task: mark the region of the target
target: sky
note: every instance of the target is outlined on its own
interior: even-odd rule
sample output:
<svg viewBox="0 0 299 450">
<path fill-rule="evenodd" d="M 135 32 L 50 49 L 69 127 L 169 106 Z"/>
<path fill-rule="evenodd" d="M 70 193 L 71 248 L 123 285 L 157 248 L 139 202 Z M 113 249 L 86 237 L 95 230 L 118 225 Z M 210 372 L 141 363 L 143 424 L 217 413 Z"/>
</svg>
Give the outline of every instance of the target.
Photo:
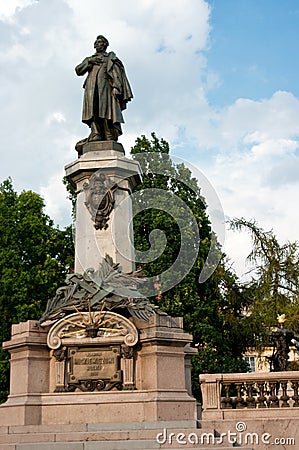
<svg viewBox="0 0 299 450">
<path fill-rule="evenodd" d="M 299 152 L 299 62 L 298 53 L 299 31 L 299 3 L 293 0 L 276 1 L 266 0 L 108 0 L 0 0 L 0 131 L 1 151 L 0 182 L 11 176 L 16 191 L 33 189 L 45 198 L 46 212 L 62 228 L 71 222 L 71 207 L 62 181 L 65 165 L 76 159 L 75 143 L 88 135 L 88 127 L 81 123 L 83 79 L 75 75 L 74 68 L 84 57 L 93 53 L 93 42 L 98 34 L 106 35 L 110 43 L 109 50 L 113 50 L 124 63 L 134 96 L 125 113 L 124 135 L 119 139 L 128 154 L 137 137 L 143 134 L 149 137 L 152 131 L 170 143 L 172 155 L 189 162 L 204 174 L 217 194 L 226 218 L 243 217 L 256 220 L 259 226 L 267 230 L 272 229 L 281 242 L 298 240 Z M 232 266 L 240 276 L 247 270 L 244 261 L 250 249 L 250 236 L 227 230 L 223 249 L 231 259 Z"/>
</svg>

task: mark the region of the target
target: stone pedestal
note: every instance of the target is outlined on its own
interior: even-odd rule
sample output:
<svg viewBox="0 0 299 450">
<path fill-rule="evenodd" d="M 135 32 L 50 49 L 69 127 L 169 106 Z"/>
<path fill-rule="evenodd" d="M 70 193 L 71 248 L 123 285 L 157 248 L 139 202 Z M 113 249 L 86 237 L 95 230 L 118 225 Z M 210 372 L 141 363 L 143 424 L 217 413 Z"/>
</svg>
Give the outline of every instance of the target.
<svg viewBox="0 0 299 450">
<path fill-rule="evenodd" d="M 112 141 L 85 143 L 83 155 L 65 168 L 67 178 L 76 189 L 77 197 L 75 243 L 75 272 L 80 273 L 91 267 L 97 269 L 103 257 L 108 253 L 116 263 L 120 263 L 124 272 L 130 272 L 135 269 L 132 221 L 132 207 L 130 197 L 133 187 L 141 181 L 141 170 L 138 162 L 125 157 L 122 145 Z M 94 192 L 99 188 L 103 192 L 105 188 L 101 181 L 97 184 L 96 175 L 103 178 L 106 185 L 106 192 L 111 191 L 114 203 L 113 210 L 107 215 L 107 227 L 97 228 L 87 204 L 89 192 L 88 188 Z M 96 193 L 90 196 L 97 202 L 99 206 L 105 195 Z"/>
<path fill-rule="evenodd" d="M 88 423 L 152 422 L 159 421 L 188 422 L 193 426 L 196 420 L 196 400 L 189 394 L 187 389 L 190 384 L 189 345 L 192 336 L 183 332 L 181 319 L 164 316 L 152 316 L 148 323 L 134 319 L 135 327 L 139 330 L 140 340 L 133 362 L 128 369 L 122 364 L 122 369 L 127 372 L 123 383 L 134 381 L 134 390 L 116 390 L 96 392 L 53 392 L 57 382 L 57 372 L 53 369 L 55 362 L 53 351 L 47 345 L 48 328 L 43 330 L 36 328 L 35 321 L 30 321 L 13 326 L 11 340 L 3 344 L 11 355 L 11 379 L 10 394 L 7 402 L 0 406 L 0 425 L 42 425 Z"/>
</svg>

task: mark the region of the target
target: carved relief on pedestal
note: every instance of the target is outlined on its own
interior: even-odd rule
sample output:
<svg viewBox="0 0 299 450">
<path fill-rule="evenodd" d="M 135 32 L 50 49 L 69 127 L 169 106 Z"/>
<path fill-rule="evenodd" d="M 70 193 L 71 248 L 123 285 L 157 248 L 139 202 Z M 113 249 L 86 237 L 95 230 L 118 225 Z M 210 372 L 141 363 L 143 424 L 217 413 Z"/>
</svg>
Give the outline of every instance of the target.
<svg viewBox="0 0 299 450">
<path fill-rule="evenodd" d="M 117 188 L 117 184 L 112 181 L 108 176 L 99 170 L 90 177 L 89 182 L 85 182 L 83 186 L 86 198 L 85 204 L 91 215 L 92 221 L 93 219 L 95 229 L 107 229 L 109 218 L 114 206 L 114 192 Z"/>
<path fill-rule="evenodd" d="M 123 376 L 124 374 L 123 381 L 123 389 L 126 390 L 134 390 L 135 388 L 134 380 L 135 378 L 135 359 L 134 357 L 136 353 L 136 348 L 125 345 L 122 345 L 122 356 L 123 356 L 122 360 Z"/>
<path fill-rule="evenodd" d="M 55 392 L 80 390 L 85 391 L 98 391 L 116 389 L 135 389 L 134 362 L 136 352 L 135 348 L 138 341 L 138 331 L 133 323 L 119 314 L 107 311 L 90 312 L 78 312 L 70 315 L 56 322 L 49 331 L 47 342 L 49 347 L 54 350 L 56 386 Z"/>
</svg>

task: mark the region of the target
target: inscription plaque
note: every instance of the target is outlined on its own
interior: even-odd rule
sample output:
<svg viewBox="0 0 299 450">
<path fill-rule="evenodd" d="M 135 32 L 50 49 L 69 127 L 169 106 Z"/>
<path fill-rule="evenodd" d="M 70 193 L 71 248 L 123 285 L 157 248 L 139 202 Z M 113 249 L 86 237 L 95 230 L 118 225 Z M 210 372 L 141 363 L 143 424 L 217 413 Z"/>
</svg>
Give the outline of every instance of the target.
<svg viewBox="0 0 299 450">
<path fill-rule="evenodd" d="M 95 348 L 77 347 L 69 348 L 68 353 L 67 383 L 70 389 L 73 388 L 78 388 L 82 390 L 108 390 L 118 385 L 122 380 L 122 376 L 120 368 L 120 346 L 108 346 L 106 347 Z"/>
</svg>

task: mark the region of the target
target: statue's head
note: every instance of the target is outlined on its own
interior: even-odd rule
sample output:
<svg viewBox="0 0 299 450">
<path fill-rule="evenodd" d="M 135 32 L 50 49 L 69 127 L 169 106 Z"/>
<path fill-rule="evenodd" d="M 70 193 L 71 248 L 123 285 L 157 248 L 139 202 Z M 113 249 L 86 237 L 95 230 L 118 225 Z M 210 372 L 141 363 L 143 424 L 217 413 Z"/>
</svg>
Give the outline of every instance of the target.
<svg viewBox="0 0 299 450">
<path fill-rule="evenodd" d="M 98 49 L 102 51 L 106 51 L 106 50 L 109 45 L 109 41 L 102 35 L 98 35 L 96 39 L 94 44 L 94 48 L 98 50 Z"/>
</svg>

